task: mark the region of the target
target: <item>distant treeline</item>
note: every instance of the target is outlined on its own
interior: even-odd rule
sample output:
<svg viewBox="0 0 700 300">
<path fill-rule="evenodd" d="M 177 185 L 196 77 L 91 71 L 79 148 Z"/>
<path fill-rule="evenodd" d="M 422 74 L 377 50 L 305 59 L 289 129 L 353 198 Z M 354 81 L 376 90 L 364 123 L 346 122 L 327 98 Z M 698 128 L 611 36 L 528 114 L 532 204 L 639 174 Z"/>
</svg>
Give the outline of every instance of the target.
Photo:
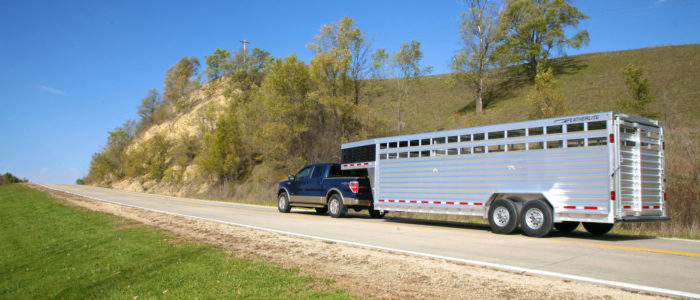
<svg viewBox="0 0 700 300">
<path fill-rule="evenodd" d="M 1 176 L 0 177 L 0 186 L 3 185 L 17 183 L 29 182 L 27 178 L 20 179 L 14 175 L 8 172 L 7 172 Z"/>
</svg>

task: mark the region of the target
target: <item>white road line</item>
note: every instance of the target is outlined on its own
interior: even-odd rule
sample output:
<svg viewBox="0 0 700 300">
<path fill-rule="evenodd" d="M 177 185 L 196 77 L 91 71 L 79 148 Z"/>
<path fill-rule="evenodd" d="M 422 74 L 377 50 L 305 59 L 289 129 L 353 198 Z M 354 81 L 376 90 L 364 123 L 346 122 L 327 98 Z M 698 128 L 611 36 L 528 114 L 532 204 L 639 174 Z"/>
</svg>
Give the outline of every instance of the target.
<svg viewBox="0 0 700 300">
<path fill-rule="evenodd" d="M 173 215 L 187 217 L 231 225 L 258 230 L 330 242 L 393 252 L 417 256 L 444 260 L 491 268 L 523 274 L 531 274 L 557 278 L 599 284 L 623 289 L 647 292 L 657 294 L 689 298 L 700 299 L 700 294 L 647 286 L 629 283 L 599 279 L 588 277 L 547 271 L 479 261 L 445 256 L 413 251 L 342 240 L 297 233 L 262 227 L 239 223 L 220 220 L 196 216 L 159 210 L 135 205 L 125 204 L 92 196 L 84 195 L 79 193 L 56 189 L 42 184 L 38 184 L 49 189 L 75 194 L 80 196 L 114 204 L 142 209 L 157 212 Z"/>
</svg>

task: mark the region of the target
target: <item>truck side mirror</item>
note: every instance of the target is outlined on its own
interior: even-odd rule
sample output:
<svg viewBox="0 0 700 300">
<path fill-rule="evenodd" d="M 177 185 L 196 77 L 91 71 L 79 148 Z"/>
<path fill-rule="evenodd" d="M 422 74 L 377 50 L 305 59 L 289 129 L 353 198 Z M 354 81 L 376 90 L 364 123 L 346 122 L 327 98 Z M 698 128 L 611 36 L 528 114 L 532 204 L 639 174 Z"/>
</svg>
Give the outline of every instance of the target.
<svg viewBox="0 0 700 300">
<path fill-rule="evenodd" d="M 290 181 L 294 181 L 295 177 L 294 175 L 288 175 L 288 178 Z"/>
</svg>

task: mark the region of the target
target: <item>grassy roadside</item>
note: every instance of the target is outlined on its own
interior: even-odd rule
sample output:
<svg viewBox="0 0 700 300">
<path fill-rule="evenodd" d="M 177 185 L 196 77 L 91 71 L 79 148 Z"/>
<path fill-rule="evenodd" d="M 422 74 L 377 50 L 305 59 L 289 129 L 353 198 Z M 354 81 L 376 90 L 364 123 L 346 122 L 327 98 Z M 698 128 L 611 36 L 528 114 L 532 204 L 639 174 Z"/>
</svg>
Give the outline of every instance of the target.
<svg viewBox="0 0 700 300">
<path fill-rule="evenodd" d="M 332 287 L 332 282 L 302 274 L 297 270 L 284 269 L 274 265 L 231 257 L 212 246 L 178 241 L 165 232 L 109 215 L 84 210 L 64 205 L 45 194 L 20 185 L 0 186 L 0 298 L 8 299 L 19 298 L 188 298 L 350 298 L 346 291 Z"/>
</svg>

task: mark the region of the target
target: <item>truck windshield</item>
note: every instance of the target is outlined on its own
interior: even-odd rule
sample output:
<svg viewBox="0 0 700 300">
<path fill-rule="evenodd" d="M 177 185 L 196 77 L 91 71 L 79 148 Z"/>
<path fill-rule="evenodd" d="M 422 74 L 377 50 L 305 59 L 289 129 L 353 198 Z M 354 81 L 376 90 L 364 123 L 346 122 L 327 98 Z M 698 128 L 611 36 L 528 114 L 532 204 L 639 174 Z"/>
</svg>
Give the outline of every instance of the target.
<svg viewBox="0 0 700 300">
<path fill-rule="evenodd" d="M 364 178 L 368 176 L 367 171 L 366 169 L 341 170 L 341 169 L 340 165 L 332 165 L 328 177 L 355 177 Z"/>
</svg>

